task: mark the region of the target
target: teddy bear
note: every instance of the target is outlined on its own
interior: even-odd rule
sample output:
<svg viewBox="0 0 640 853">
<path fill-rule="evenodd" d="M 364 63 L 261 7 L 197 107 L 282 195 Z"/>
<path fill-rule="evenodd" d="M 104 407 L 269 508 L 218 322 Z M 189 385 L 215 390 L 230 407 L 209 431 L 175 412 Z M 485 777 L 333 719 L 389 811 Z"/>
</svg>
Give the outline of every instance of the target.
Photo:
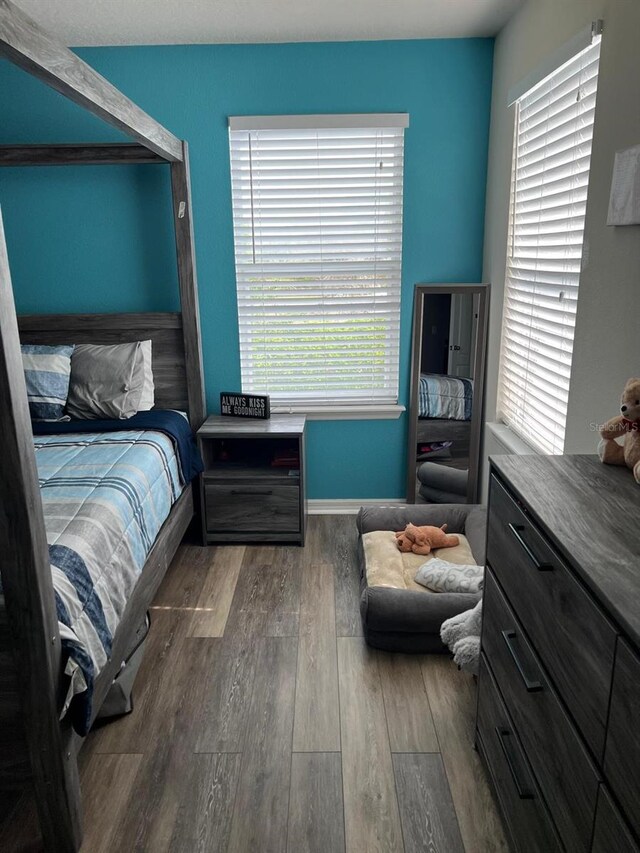
<svg viewBox="0 0 640 853">
<path fill-rule="evenodd" d="M 632 471 L 636 482 L 640 484 L 640 378 L 632 378 L 627 381 L 622 394 L 620 410 L 621 414 L 611 419 L 601 426 L 599 432 L 602 439 L 597 450 L 601 460 L 604 464 L 625 465 Z M 616 437 L 625 437 L 622 445 L 615 441 Z"/>
<path fill-rule="evenodd" d="M 445 533 L 447 524 L 438 527 L 427 525 L 418 527 L 409 522 L 403 531 L 396 532 L 396 538 L 399 549 L 403 552 L 411 552 L 422 555 L 428 555 L 433 548 L 453 547 L 459 544 L 459 537 Z"/>
</svg>

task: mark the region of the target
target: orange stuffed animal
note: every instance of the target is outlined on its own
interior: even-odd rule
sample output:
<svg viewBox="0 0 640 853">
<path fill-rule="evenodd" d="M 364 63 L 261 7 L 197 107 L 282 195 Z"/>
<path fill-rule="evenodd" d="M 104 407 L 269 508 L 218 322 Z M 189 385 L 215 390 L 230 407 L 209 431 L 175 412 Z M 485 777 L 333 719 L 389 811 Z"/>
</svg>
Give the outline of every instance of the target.
<svg viewBox="0 0 640 853">
<path fill-rule="evenodd" d="M 636 482 L 640 484 L 640 379 L 633 378 L 628 380 L 623 391 L 620 408 L 621 414 L 611 419 L 600 427 L 601 442 L 598 449 L 601 461 L 606 464 L 625 465 L 632 471 Z M 622 445 L 616 442 L 614 438 L 624 436 L 624 441 Z"/>
<path fill-rule="evenodd" d="M 432 549 L 459 546 L 459 536 L 446 534 L 447 524 L 437 527 L 428 525 L 418 526 L 408 523 L 404 531 L 395 532 L 398 548 L 403 552 L 411 552 L 422 555 L 428 555 Z"/>
</svg>

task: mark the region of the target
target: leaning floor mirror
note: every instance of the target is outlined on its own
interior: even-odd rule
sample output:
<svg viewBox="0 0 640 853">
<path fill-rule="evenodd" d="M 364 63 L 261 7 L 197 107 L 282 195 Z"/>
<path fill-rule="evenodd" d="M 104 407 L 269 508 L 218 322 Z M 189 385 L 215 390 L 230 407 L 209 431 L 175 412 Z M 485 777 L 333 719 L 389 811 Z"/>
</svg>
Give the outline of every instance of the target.
<svg viewBox="0 0 640 853">
<path fill-rule="evenodd" d="M 478 493 L 478 475 L 482 419 L 488 297 L 488 284 L 422 285 L 415 286 L 414 302 L 408 442 L 407 503 L 457 503 L 476 502 Z"/>
</svg>

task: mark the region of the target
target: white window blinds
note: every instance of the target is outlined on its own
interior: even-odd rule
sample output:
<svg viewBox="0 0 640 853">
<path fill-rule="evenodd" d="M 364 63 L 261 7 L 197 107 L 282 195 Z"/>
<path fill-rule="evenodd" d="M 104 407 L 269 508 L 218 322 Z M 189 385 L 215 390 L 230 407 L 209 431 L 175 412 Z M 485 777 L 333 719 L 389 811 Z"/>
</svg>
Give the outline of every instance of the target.
<svg viewBox="0 0 640 853">
<path fill-rule="evenodd" d="M 313 408 L 393 404 L 397 403 L 402 232 L 403 132 L 407 115 L 364 116 L 303 116 L 230 119 L 231 172 L 242 385 L 243 391 L 269 393 L 273 404 Z"/>
<path fill-rule="evenodd" d="M 600 45 L 599 39 L 525 94 L 517 103 L 510 213 L 497 415 L 538 450 L 547 453 L 563 453 L 575 322 L 582 253 Z"/>
</svg>

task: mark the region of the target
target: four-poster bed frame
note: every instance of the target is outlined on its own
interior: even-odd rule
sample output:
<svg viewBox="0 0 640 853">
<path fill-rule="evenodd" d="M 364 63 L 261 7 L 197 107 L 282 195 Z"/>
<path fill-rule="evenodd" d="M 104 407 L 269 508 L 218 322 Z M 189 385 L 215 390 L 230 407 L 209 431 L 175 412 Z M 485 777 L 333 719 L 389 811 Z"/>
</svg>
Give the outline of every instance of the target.
<svg viewBox="0 0 640 853">
<path fill-rule="evenodd" d="M 77 56 L 46 33 L 9 0 L 0 0 L 0 55 L 133 138 L 133 143 L 0 145 L 0 166 L 147 164 L 170 166 L 181 312 L 175 313 L 16 316 L 1 218 L 0 223 L 0 434 L 2 438 L 0 477 L 0 571 L 4 598 L 0 594 L 0 797 L 18 793 L 30 785 L 35 792 L 41 831 L 46 850 L 56 853 L 76 853 L 81 844 L 81 811 L 77 756 L 82 741 L 60 715 L 63 689 L 61 649 L 19 341 L 34 343 L 112 343 L 152 338 L 157 407 L 187 410 L 192 427 L 196 430 L 205 419 L 205 409 L 187 144 L 156 122 Z M 95 715 L 102 702 L 150 602 L 194 514 L 193 490 L 187 487 L 173 507 L 154 544 L 116 632 L 111 660 L 96 680 L 93 705 Z"/>
</svg>

